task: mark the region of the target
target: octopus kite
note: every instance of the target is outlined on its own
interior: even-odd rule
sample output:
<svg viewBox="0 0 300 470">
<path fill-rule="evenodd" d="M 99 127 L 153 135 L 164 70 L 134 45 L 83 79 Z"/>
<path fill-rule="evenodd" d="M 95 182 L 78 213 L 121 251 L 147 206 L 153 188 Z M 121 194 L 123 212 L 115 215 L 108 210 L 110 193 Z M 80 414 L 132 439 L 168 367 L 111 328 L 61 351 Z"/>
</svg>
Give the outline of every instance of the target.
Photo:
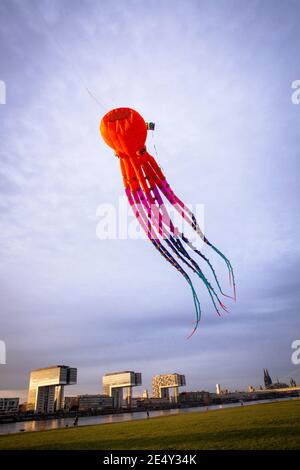
<svg viewBox="0 0 300 470">
<path fill-rule="evenodd" d="M 233 270 L 230 262 L 204 235 L 193 213 L 173 192 L 155 158 L 148 153 L 145 144 L 148 130 L 154 130 L 154 123 L 146 123 L 140 114 L 131 108 L 118 108 L 110 111 L 102 118 L 100 125 L 100 132 L 107 145 L 112 148 L 119 159 L 125 190 L 129 203 L 142 228 L 153 245 L 168 262 L 175 267 L 188 283 L 192 291 L 196 313 L 196 320 L 191 336 L 195 331 L 200 320 L 201 312 L 200 303 L 190 277 L 187 272 L 187 268 L 197 275 L 206 286 L 216 312 L 220 315 L 220 308 L 227 311 L 226 307 L 220 299 L 220 294 L 226 297 L 236 299 L 235 283 Z M 233 288 L 233 296 L 227 295 L 223 292 L 215 271 L 210 261 L 173 222 L 163 199 L 168 201 L 204 242 L 224 260 L 227 266 L 229 274 L 229 281 Z M 187 250 L 193 251 L 208 265 L 216 284 L 216 289 L 211 285 L 197 262 Z"/>
</svg>

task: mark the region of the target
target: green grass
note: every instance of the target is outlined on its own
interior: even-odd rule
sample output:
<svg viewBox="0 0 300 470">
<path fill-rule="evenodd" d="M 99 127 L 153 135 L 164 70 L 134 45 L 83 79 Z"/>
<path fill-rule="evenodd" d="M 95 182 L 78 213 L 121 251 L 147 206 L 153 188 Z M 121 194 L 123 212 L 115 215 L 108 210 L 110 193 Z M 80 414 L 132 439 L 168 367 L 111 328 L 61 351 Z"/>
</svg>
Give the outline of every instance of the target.
<svg viewBox="0 0 300 470">
<path fill-rule="evenodd" d="M 300 400 L 263 404 L 213 411 L 188 413 L 181 415 L 120 423 L 89 426 L 4 436 L 0 436 L 0 449 L 102 449 L 109 450 L 122 449 L 163 449 L 169 450 L 192 449 L 300 449 Z"/>
</svg>

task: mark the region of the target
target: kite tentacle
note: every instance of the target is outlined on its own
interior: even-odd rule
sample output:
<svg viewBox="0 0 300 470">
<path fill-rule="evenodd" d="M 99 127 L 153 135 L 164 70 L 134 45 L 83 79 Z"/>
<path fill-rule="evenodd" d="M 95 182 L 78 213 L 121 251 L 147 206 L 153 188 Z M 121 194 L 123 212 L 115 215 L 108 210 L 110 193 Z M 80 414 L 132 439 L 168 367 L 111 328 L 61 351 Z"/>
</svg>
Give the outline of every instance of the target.
<svg viewBox="0 0 300 470">
<path fill-rule="evenodd" d="M 217 308 L 214 300 L 212 296 L 213 295 L 223 310 L 228 311 L 226 307 L 220 299 L 219 297 L 203 273 L 196 261 L 191 257 L 183 246 L 179 238 L 175 242 L 180 252 L 191 262 L 195 269 L 196 274 L 197 274 L 204 283 L 209 292 L 212 301 L 218 314 L 219 314 L 219 312 Z"/>
<path fill-rule="evenodd" d="M 121 161 L 121 168 L 125 183 L 125 191 L 130 205 L 142 228 L 151 242 L 164 258 L 178 270 L 189 284 L 193 294 L 193 298 L 196 312 L 196 320 L 194 328 L 192 332 L 189 336 L 190 337 L 196 330 L 201 317 L 201 309 L 199 300 L 190 278 L 187 274 L 175 259 L 162 244 L 159 240 L 158 236 L 152 226 L 152 231 L 149 231 L 149 228 L 147 216 L 144 210 L 143 205 L 140 200 L 139 191 L 132 191 L 130 184 L 130 180 L 128 177 L 128 166 L 123 165 Z"/>
<path fill-rule="evenodd" d="M 216 283 L 221 294 L 226 297 L 231 299 L 235 298 L 225 293 L 224 292 L 221 286 L 213 266 L 210 261 L 200 250 L 196 248 L 190 240 L 182 233 L 180 235 L 183 241 L 197 254 L 207 263 L 210 268 Z"/>
<path fill-rule="evenodd" d="M 181 261 L 191 269 L 204 283 L 208 291 L 216 311 L 220 316 L 220 313 L 215 302 L 215 298 L 223 310 L 227 311 L 226 307 L 219 298 L 216 292 L 207 279 L 197 263 L 189 255 L 182 245 L 178 237 L 174 238 L 171 233 L 167 232 L 164 226 L 160 224 L 160 220 L 157 219 L 157 208 L 159 212 L 164 206 L 166 214 L 166 218 L 172 229 L 174 234 L 176 228 L 174 227 L 161 198 L 160 198 L 156 184 L 152 181 L 152 186 L 148 188 L 145 196 L 141 188 L 136 191 L 134 197 L 139 197 L 141 201 L 135 200 L 136 203 L 141 203 L 148 215 L 148 219 L 151 218 L 155 227 L 159 232 L 160 235 L 165 237 L 165 241 L 169 247 Z M 140 170 L 137 175 L 142 177 Z M 145 188 L 146 186 L 145 181 L 142 181 Z M 151 191 L 154 193 L 152 197 Z M 176 233 L 179 233 L 178 228 Z M 151 216 L 153 212 L 153 219 Z M 136 166 L 134 167 L 137 172 Z"/>
<path fill-rule="evenodd" d="M 216 292 L 207 279 L 197 263 L 190 256 L 183 247 L 179 239 L 180 235 L 184 237 L 179 231 L 178 228 L 174 226 L 163 201 L 159 193 L 158 187 L 151 176 L 148 178 L 149 188 L 147 185 L 147 177 L 142 173 L 141 168 L 134 164 L 134 168 L 146 192 L 146 195 L 141 188 L 138 190 L 142 204 L 145 206 L 148 216 L 151 217 L 151 213 L 153 213 L 154 219 L 153 221 L 161 236 L 165 236 L 167 243 L 181 261 L 187 265 L 193 272 L 197 274 L 204 283 L 212 300 L 218 315 L 219 311 L 212 296 L 214 295 L 221 308 L 227 311 L 226 307 L 219 298 Z M 166 226 L 167 230 L 161 223 L 161 219 Z M 219 286 L 218 281 L 217 284 Z"/>
<path fill-rule="evenodd" d="M 221 287 L 218 279 L 212 265 L 207 257 L 200 252 L 200 250 L 196 249 L 190 240 L 181 232 L 179 232 L 178 228 L 174 226 L 172 221 L 168 213 L 165 205 L 160 195 L 157 185 L 153 183 L 153 190 L 155 198 L 157 202 L 163 213 L 163 221 L 166 220 L 166 224 L 172 232 L 167 235 L 170 237 L 171 233 L 177 237 L 181 237 L 184 242 L 206 262 L 209 266 L 212 272 L 217 285 L 221 294 L 228 298 L 232 298 L 232 297 L 224 293 Z"/>
<path fill-rule="evenodd" d="M 167 199 L 180 214 L 189 224 L 206 244 L 212 248 L 225 262 L 227 266 L 229 275 L 230 284 L 232 280 L 234 294 L 234 298 L 236 301 L 236 292 L 234 274 L 232 266 L 230 262 L 222 252 L 211 243 L 209 241 L 204 235 L 198 224 L 196 218 L 192 212 L 175 194 L 172 190 L 165 177 L 162 171 L 155 160 L 150 154 L 146 153 L 145 156 L 145 166 L 147 166 L 147 170 L 152 174 L 152 176 L 158 180 L 158 186 L 159 188 Z"/>
<path fill-rule="evenodd" d="M 148 231 L 147 235 L 155 246 L 166 259 L 181 273 L 189 284 L 191 288 L 193 295 L 196 312 L 196 324 L 192 332 L 189 337 L 194 333 L 200 320 L 201 314 L 201 310 L 200 303 L 191 280 L 185 271 L 181 267 L 175 259 L 166 249 L 158 239 L 159 238 L 150 238 Z M 193 269 L 178 253 L 176 249 L 168 239 L 165 239 L 166 243 L 177 256 L 189 267 Z M 139 201 L 140 193 L 136 192 L 137 193 L 133 196 L 136 203 L 141 207 L 141 201 Z M 142 204 L 145 205 L 145 202 Z"/>
</svg>

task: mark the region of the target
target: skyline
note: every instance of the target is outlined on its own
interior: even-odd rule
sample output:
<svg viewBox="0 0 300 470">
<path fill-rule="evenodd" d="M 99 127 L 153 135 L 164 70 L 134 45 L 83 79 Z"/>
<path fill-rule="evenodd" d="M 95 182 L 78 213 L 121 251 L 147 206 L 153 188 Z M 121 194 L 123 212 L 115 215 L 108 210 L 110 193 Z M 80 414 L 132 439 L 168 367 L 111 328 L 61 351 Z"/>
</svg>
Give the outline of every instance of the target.
<svg viewBox="0 0 300 470">
<path fill-rule="evenodd" d="M 147 370 L 147 376 L 169 372 L 184 373 L 192 390 L 203 380 L 202 389 L 210 391 L 217 382 L 230 389 L 259 384 L 264 366 L 284 381 L 292 374 L 299 383 L 299 368 L 291 363 L 292 342 L 300 337 L 299 304 L 299 182 L 299 132 L 300 106 L 292 103 L 292 82 L 300 78 L 298 55 L 300 6 L 294 1 L 250 1 L 243 5 L 235 1 L 191 1 L 188 6 L 182 1 L 167 2 L 107 1 L 69 1 L 4 1 L 0 5 L 0 79 L 6 83 L 6 104 L 0 104 L 0 192 L 1 196 L 0 269 L 1 323 L 0 337 L 7 345 L 7 365 L 0 365 L 0 392 L 25 390 L 30 370 L 57 362 L 73 365 L 79 369 L 79 380 L 87 394 L 96 391 L 104 371 L 124 369 Z M 101 139 L 98 128 L 101 117 L 112 107 L 129 106 L 135 108 L 148 120 L 157 123 L 154 135 L 159 161 L 176 193 L 189 204 L 204 204 L 205 235 L 232 261 L 237 281 L 237 303 L 228 303 L 230 313 L 217 318 L 201 283 L 197 288 L 203 311 L 197 334 L 185 341 L 194 321 L 193 303 L 188 287 L 152 248 L 146 240 L 99 240 L 96 235 L 98 206 L 106 203 L 116 206 L 123 191 L 117 160 Z M 227 270 L 213 257 L 223 285 L 227 285 Z M 150 154 L 154 151 L 152 139 L 148 139 Z M 99 104 L 90 96 L 86 88 L 92 92 Z M 75 394 L 82 392 L 78 383 Z"/>
<path fill-rule="evenodd" d="M 0 391 L 0 398 L 19 398 L 21 403 L 28 403 L 28 391 L 30 388 L 31 373 L 57 367 L 71 367 L 61 364 L 53 364 L 36 369 L 29 372 L 28 388 L 19 391 L 21 393 L 16 397 L 11 390 L 5 395 L 6 391 Z M 156 374 L 150 378 L 142 371 L 141 373 L 141 384 L 135 386 L 133 390 L 139 389 L 137 392 L 132 392 L 132 397 L 140 397 L 146 389 L 152 397 L 153 385 L 153 379 L 161 376 Z M 183 373 L 185 385 L 181 385 L 186 388 L 182 392 L 193 392 L 200 391 L 207 392 L 212 394 L 216 393 L 218 394 L 217 390 L 221 385 L 223 390 L 228 390 L 228 393 L 241 392 L 248 392 L 248 386 L 246 389 L 238 388 L 234 390 L 230 390 L 226 388 L 226 384 L 220 384 L 216 379 L 214 390 L 203 390 L 200 386 L 193 391 L 186 382 L 184 372 L 180 371 L 179 375 Z M 93 394 L 84 393 L 84 387 L 80 385 L 81 392 L 76 394 L 75 396 L 82 395 L 87 395 L 85 396 L 96 394 L 101 395 L 105 394 L 103 387 L 103 377 L 126 372 L 132 372 L 127 370 L 125 371 L 106 371 L 104 375 L 99 380 L 99 390 L 94 390 Z M 273 379 L 270 377 L 268 369 L 263 368 L 263 379 L 260 384 L 249 384 L 249 386 L 255 390 L 261 389 L 265 390 L 266 384 L 265 378 L 267 373 L 271 380 L 271 384 L 282 383 L 276 375 L 272 374 Z M 161 375 L 178 375 L 178 371 L 174 371 L 172 372 L 168 371 Z M 143 380 L 144 375 L 146 375 L 147 379 L 146 383 L 150 384 L 147 389 Z M 72 393 L 65 393 L 64 396 L 67 397 L 74 396 Z M 71 390 L 76 387 L 76 383 L 73 383 Z M 289 376 L 288 385 L 289 387 L 290 379 L 294 379 Z M 77 375 L 78 370 L 75 366 Z M 276 377 L 276 381 L 274 381 L 274 377 Z M 298 386 L 296 382 L 296 386 Z"/>
</svg>

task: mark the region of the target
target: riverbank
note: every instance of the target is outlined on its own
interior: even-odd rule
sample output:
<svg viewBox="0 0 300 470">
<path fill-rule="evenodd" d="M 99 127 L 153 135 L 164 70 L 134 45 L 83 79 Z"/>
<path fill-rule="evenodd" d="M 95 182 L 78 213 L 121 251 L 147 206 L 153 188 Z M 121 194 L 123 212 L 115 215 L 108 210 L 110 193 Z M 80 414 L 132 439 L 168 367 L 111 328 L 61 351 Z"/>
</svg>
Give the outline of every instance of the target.
<svg viewBox="0 0 300 470">
<path fill-rule="evenodd" d="M 12 434 L 22 432 L 33 432 L 63 428 L 68 427 L 73 427 L 76 415 L 76 413 L 72 416 L 48 417 L 45 419 L 41 416 L 36 420 L 19 421 L 2 423 L 0 425 L 0 435 Z M 218 410 L 226 408 L 230 408 L 240 406 L 251 406 L 260 403 L 267 403 L 277 401 L 283 401 L 295 399 L 291 398 L 270 399 L 266 400 L 228 403 L 224 404 L 216 404 L 204 406 L 178 407 L 167 408 L 152 410 L 148 410 L 149 417 L 163 417 L 185 413 L 194 412 L 205 412 L 209 410 Z M 128 421 L 144 419 L 147 417 L 147 410 L 127 410 L 111 413 L 107 413 L 79 416 L 76 426 L 82 426 L 104 424 Z"/>
<path fill-rule="evenodd" d="M 31 449 L 60 450 L 67 449 L 71 450 L 90 449 L 104 450 L 127 449 L 135 450 L 142 449 L 288 449 L 300 449 L 300 400 L 294 400 L 224 409 L 216 411 L 196 412 L 164 417 L 119 423 L 71 428 L 4 436 L 0 436 L 0 449 Z"/>
</svg>

